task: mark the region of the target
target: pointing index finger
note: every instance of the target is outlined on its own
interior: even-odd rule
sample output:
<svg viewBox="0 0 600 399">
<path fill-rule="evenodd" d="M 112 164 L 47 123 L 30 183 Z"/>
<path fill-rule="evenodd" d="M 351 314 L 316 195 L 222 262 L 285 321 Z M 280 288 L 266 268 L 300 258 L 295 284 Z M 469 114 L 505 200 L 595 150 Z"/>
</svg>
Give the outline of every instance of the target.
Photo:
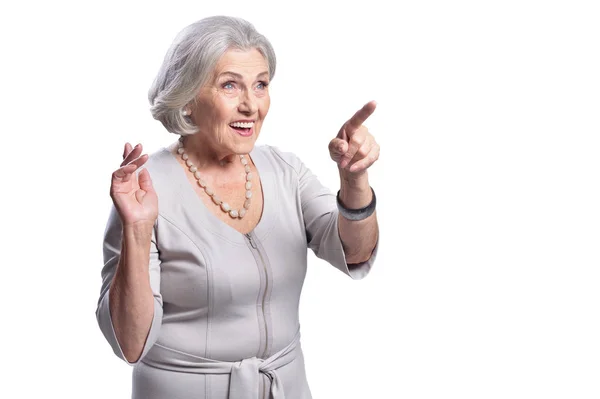
<svg viewBox="0 0 600 399">
<path fill-rule="evenodd" d="M 375 101 L 371 101 L 366 104 L 349 119 L 347 123 L 347 131 L 352 132 L 360 128 L 360 127 L 366 120 L 374 111 L 377 105 Z"/>
</svg>

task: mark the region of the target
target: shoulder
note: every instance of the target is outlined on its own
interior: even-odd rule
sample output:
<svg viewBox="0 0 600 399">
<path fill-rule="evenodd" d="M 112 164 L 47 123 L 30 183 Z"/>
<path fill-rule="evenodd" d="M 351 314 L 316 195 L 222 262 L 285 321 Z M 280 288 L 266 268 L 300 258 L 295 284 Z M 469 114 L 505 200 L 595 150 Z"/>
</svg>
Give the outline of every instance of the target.
<svg viewBox="0 0 600 399">
<path fill-rule="evenodd" d="M 175 174 L 179 172 L 179 165 L 176 158 L 164 147 L 148 154 L 148 158 L 144 165 L 135 172 L 138 173 L 145 168 L 149 173 L 154 187 L 157 192 L 164 197 L 165 193 L 172 191 L 177 183 L 174 179 Z"/>
<path fill-rule="evenodd" d="M 285 151 L 276 146 L 266 145 L 259 145 L 261 146 L 256 146 L 254 152 L 264 158 L 271 166 L 273 168 L 280 171 L 287 171 L 300 176 L 304 167 L 303 163 L 297 155 L 290 151 Z"/>
<path fill-rule="evenodd" d="M 167 149 L 163 147 L 153 152 L 148 154 L 148 158 L 145 164 L 140 168 L 138 172 L 143 169 L 147 169 L 150 173 L 152 178 L 156 177 L 157 178 L 168 175 L 171 171 L 169 169 L 171 165 L 170 161 L 173 156 Z"/>
</svg>

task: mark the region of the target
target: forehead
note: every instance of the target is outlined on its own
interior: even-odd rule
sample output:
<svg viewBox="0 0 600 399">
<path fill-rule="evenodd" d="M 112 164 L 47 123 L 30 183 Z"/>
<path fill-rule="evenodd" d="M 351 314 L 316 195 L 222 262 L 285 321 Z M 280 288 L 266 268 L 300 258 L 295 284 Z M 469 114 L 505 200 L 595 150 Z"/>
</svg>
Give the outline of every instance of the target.
<svg viewBox="0 0 600 399">
<path fill-rule="evenodd" d="M 268 72 L 268 64 L 264 56 L 256 49 L 246 50 L 230 49 L 220 58 L 215 67 L 214 70 L 216 77 L 225 72 L 234 72 L 245 76 L 254 77 L 258 74 L 264 72 Z"/>
</svg>

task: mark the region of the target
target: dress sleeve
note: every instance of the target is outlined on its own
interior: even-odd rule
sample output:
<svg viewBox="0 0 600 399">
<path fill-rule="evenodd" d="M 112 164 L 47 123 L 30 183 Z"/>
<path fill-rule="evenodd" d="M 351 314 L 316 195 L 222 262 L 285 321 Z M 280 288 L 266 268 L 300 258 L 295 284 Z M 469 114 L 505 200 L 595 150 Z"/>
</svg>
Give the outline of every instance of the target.
<svg viewBox="0 0 600 399">
<path fill-rule="evenodd" d="M 103 250 L 104 266 L 101 271 L 102 283 L 101 292 L 96 311 L 96 316 L 100 329 L 116 355 L 130 365 L 135 365 L 144 357 L 156 341 L 158 337 L 163 315 L 162 298 L 160 291 L 160 260 L 156 242 L 156 224 L 153 230 L 150 248 L 149 267 L 149 273 L 151 288 L 154 295 L 154 311 L 152 324 L 141 354 L 138 360 L 130 363 L 125 357 L 121 347 L 116 337 L 110 313 L 109 300 L 110 287 L 120 256 L 122 236 L 122 226 L 119 216 L 113 204 L 110 212 L 104 235 Z"/>
<path fill-rule="evenodd" d="M 379 244 L 379 237 L 369 260 L 358 264 L 348 264 L 339 234 L 338 225 L 338 213 L 336 197 L 328 188 L 322 185 L 318 179 L 304 164 L 297 156 L 291 153 L 274 150 L 295 170 L 298 177 L 298 189 L 301 208 L 306 234 L 308 246 L 317 257 L 326 261 L 353 279 L 362 279 L 368 274 L 375 261 Z"/>
</svg>

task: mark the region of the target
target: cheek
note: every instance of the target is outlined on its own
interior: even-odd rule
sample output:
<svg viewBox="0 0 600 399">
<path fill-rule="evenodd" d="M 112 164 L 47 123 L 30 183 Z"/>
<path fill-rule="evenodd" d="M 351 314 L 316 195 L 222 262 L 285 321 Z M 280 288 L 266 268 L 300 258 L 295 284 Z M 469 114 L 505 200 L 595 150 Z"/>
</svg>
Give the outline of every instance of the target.
<svg viewBox="0 0 600 399">
<path fill-rule="evenodd" d="M 261 101 L 260 110 L 263 117 L 264 118 L 268 112 L 270 107 L 270 98 L 267 94 Z"/>
<path fill-rule="evenodd" d="M 225 121 L 229 121 L 236 108 L 237 102 L 231 98 L 225 97 L 220 97 L 215 103 L 214 111 L 215 121 L 220 122 Z"/>
</svg>

